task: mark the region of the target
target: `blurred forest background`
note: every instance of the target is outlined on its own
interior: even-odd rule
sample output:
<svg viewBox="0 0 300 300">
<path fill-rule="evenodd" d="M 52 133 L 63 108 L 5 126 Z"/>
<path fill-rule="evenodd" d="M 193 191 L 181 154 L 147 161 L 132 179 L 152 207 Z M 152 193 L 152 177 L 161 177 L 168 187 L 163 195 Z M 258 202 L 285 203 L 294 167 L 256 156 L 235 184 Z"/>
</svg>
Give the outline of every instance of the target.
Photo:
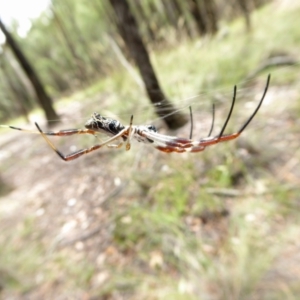
<svg viewBox="0 0 300 300">
<path fill-rule="evenodd" d="M 151 51 L 173 46 L 182 41 L 191 40 L 208 35 L 214 35 L 218 33 L 221 23 L 230 21 L 239 16 L 244 16 L 247 30 L 251 31 L 251 23 L 250 12 L 266 3 L 266 0 L 249 1 L 245 0 L 219 1 L 198 1 L 194 0 L 184 1 L 128 1 L 128 5 L 123 6 L 122 1 L 96 1 L 90 2 L 66 0 L 62 1 L 52 1 L 47 11 L 43 12 L 39 19 L 32 20 L 32 27 L 25 37 L 19 37 L 18 32 L 18 22 L 11 23 L 6 33 L 10 35 L 17 50 L 27 62 L 20 65 L 14 54 L 16 50 L 12 50 L 9 38 L 6 45 L 2 45 L 1 62 L 1 109 L 0 122 L 23 114 L 28 119 L 28 113 L 39 101 L 44 102 L 43 97 L 37 93 L 39 100 L 35 97 L 27 77 L 31 78 L 32 74 L 28 74 L 28 68 L 35 69 L 35 73 L 49 97 L 54 98 L 73 91 L 79 88 L 85 87 L 100 79 L 108 76 L 116 70 L 116 62 L 118 50 L 127 59 L 135 55 L 131 49 L 126 47 L 123 33 L 118 30 L 118 18 L 114 11 L 127 8 L 136 20 L 135 24 L 145 45 Z M 45 104 L 45 113 L 49 120 L 54 119 L 58 116 Z M 133 27 L 126 20 L 120 27 Z M 5 24 L 1 23 L 1 29 L 5 29 Z"/>
<path fill-rule="evenodd" d="M 80 128 L 94 111 L 116 119 L 127 125 L 132 114 L 136 125 L 152 123 L 164 134 L 188 137 L 190 132 L 189 105 L 193 110 L 195 140 L 206 135 L 211 125 L 213 102 L 216 108 L 216 133 L 225 119 L 231 102 L 233 86 L 238 83 L 237 106 L 227 132 L 235 132 L 250 115 L 262 95 L 268 73 L 272 75 L 271 85 L 261 110 L 239 140 L 208 148 L 203 153 L 166 155 L 147 145 L 133 144 L 130 152 L 122 149 L 103 149 L 67 164 L 59 159 L 39 135 L 2 128 L 0 134 L 0 294 L 3 299 L 231 299 L 298 299 L 300 295 L 300 190 L 299 111 L 300 83 L 299 60 L 300 38 L 300 1 L 284 0 L 118 0 L 92 1 L 53 0 L 39 18 L 34 19 L 26 35 L 20 35 L 20 26 L 17 21 L 7 24 L 0 18 L 0 30 L 7 37 L 0 50 L 0 123 L 34 130 L 34 121 L 53 130 Z M 53 138 L 54 142 L 65 154 L 97 143 L 93 137 L 76 136 L 68 138 Z"/>
</svg>

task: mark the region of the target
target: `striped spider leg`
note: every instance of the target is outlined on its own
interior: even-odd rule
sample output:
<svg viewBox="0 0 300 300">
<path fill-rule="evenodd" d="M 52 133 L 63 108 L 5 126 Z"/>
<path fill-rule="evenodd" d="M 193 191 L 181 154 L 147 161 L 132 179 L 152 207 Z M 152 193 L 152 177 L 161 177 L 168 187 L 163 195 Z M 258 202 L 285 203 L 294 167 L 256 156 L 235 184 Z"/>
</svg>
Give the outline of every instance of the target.
<svg viewBox="0 0 300 300">
<path fill-rule="evenodd" d="M 32 133 L 36 133 L 41 134 L 51 148 L 57 153 L 59 157 L 65 161 L 70 161 L 75 159 L 83 155 L 106 146 L 110 148 L 120 148 L 123 144 L 124 141 L 127 141 L 126 146 L 126 150 L 130 150 L 130 142 L 133 136 L 134 132 L 132 124 L 133 120 L 133 116 L 131 116 L 130 125 L 125 127 L 119 121 L 104 117 L 97 113 L 94 113 L 91 119 L 88 120 L 85 125 L 86 129 L 71 129 L 56 131 L 52 131 L 44 132 L 36 122 L 35 124 L 38 130 L 39 131 L 25 129 L 13 126 L 5 125 L 0 125 L 0 127 L 7 128 Z M 82 149 L 71 153 L 67 155 L 65 155 L 54 146 L 47 136 L 57 136 L 62 137 L 79 134 L 90 134 L 96 136 L 99 132 L 111 137 L 105 141 L 86 149 Z M 123 139 L 123 142 L 119 142 L 118 144 L 110 144 L 119 138 Z"/>
<path fill-rule="evenodd" d="M 223 134 L 225 130 L 232 113 L 235 104 L 236 98 L 236 85 L 234 88 L 232 103 L 227 117 L 223 126 L 220 132 L 217 136 L 210 137 L 211 131 L 208 137 L 195 141 L 190 138 L 190 139 L 164 135 L 151 131 L 144 131 L 140 133 L 149 140 L 153 141 L 153 145 L 159 150 L 167 153 L 174 152 L 180 153 L 187 152 L 199 152 L 205 150 L 206 147 L 222 142 L 229 141 L 238 138 L 245 129 L 249 124 L 257 113 L 260 108 L 265 97 L 269 86 L 270 79 L 270 75 L 268 75 L 267 82 L 261 99 L 258 105 L 252 114 L 239 130 L 237 132 L 230 134 Z"/>
<path fill-rule="evenodd" d="M 35 124 L 38 130 L 51 148 L 55 151 L 62 160 L 66 161 L 70 161 L 78 158 L 83 155 L 99 149 L 105 146 L 112 148 L 120 148 L 124 143 L 114 144 L 110 143 L 121 138 L 125 141 L 127 141 L 126 146 L 126 150 L 130 150 L 130 141 L 134 132 L 132 124 L 133 116 L 131 118 L 130 125 L 125 127 L 121 123 L 116 120 L 104 117 L 97 113 L 94 113 L 91 119 L 88 120 L 85 125 L 86 129 L 77 129 L 69 130 L 70 134 L 92 134 L 96 136 L 97 132 L 103 133 L 112 137 L 107 140 L 99 144 L 97 144 L 89 148 L 79 150 L 71 153 L 67 155 L 65 155 L 55 147 L 53 143 L 47 138 L 47 135 L 54 135 L 61 136 L 61 132 L 65 132 L 66 130 L 55 132 L 43 132 L 38 124 L 36 122 Z"/>
</svg>

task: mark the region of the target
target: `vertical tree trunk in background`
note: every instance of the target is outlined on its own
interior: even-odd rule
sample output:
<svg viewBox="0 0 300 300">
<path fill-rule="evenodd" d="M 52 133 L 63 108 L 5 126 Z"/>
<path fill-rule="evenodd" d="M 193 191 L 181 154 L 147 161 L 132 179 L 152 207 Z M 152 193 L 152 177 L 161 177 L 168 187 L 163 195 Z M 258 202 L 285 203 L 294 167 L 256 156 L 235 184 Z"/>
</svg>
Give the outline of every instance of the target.
<svg viewBox="0 0 300 300">
<path fill-rule="evenodd" d="M 34 91 L 31 84 L 26 77 L 23 72 L 20 66 L 14 64 L 14 60 L 12 51 L 6 51 L 6 48 L 3 52 L 1 60 L 1 67 L 4 71 L 5 77 L 10 83 L 7 85 L 14 86 L 18 93 L 13 99 L 19 99 L 16 101 L 20 102 L 20 105 L 24 105 L 26 110 L 29 116 L 30 111 L 34 106 Z"/>
<path fill-rule="evenodd" d="M 29 102 L 29 97 L 26 93 L 22 88 L 20 82 L 11 76 L 10 71 L 7 66 L 6 61 L 2 62 L 1 60 L 0 65 L 0 66 L 4 71 L 5 76 L 4 76 L 10 91 L 9 93 L 11 97 L 11 99 L 15 99 L 17 100 L 12 102 L 16 108 L 17 112 L 21 113 L 25 118 L 28 123 L 30 122 L 29 117 L 29 113 L 26 103 L 27 105 L 30 101 Z"/>
<path fill-rule="evenodd" d="M 49 120 L 58 121 L 59 118 L 54 109 L 52 105 L 51 98 L 47 94 L 39 78 L 34 69 L 30 64 L 12 36 L 7 30 L 5 26 L 0 19 L 0 27 L 6 38 L 6 42 L 10 47 L 22 67 L 28 78 L 32 84 L 37 96 L 39 102 L 45 113 L 47 121 L 50 126 Z"/>
<path fill-rule="evenodd" d="M 162 0 L 163 5 L 168 6 L 169 8 L 172 12 L 176 21 L 175 29 L 179 37 L 183 33 L 181 32 L 182 28 L 188 36 L 188 37 L 192 38 L 193 35 L 189 25 L 185 18 L 184 19 L 185 14 L 182 7 L 182 6 L 177 2 L 182 0 L 170 0 L 168 1 Z"/>
<path fill-rule="evenodd" d="M 208 27 L 207 19 L 205 15 L 203 15 L 203 11 L 198 5 L 197 0 L 189 0 L 189 4 L 190 12 L 193 17 L 196 24 L 196 26 L 200 35 L 204 35 L 208 33 L 209 30 Z"/>
<path fill-rule="evenodd" d="M 197 35 L 195 33 L 193 21 L 190 21 L 190 0 L 182 2 L 181 0 L 172 0 L 172 2 L 176 8 L 180 13 L 179 13 L 181 17 L 179 25 L 181 25 L 180 23 L 182 23 L 182 28 L 184 29 L 188 37 L 192 39 Z"/>
<path fill-rule="evenodd" d="M 141 0 L 135 0 L 134 2 L 134 6 L 136 10 L 136 16 L 139 15 L 141 22 L 143 22 L 146 28 L 148 39 L 150 42 L 154 42 L 155 40 L 155 35 L 153 30 L 152 30 L 150 22 L 145 22 L 148 18 L 145 12 L 144 11 L 143 7 L 145 6 L 139 1 Z"/>
<path fill-rule="evenodd" d="M 77 76 L 81 82 L 86 80 L 86 75 L 85 70 L 83 66 L 84 63 L 78 55 L 77 56 L 76 50 L 76 46 L 70 39 L 62 23 L 60 18 L 55 10 L 55 8 L 52 4 L 52 11 L 54 18 L 55 21 L 60 31 L 61 32 L 68 49 L 72 56 L 75 62 L 77 69 Z"/>
<path fill-rule="evenodd" d="M 67 20 L 71 23 L 72 33 L 76 36 L 75 43 L 76 47 L 80 49 L 81 49 L 81 53 L 85 53 L 83 57 L 82 54 L 80 60 L 82 65 L 83 64 L 84 64 L 84 68 L 85 74 L 87 74 L 89 69 L 88 67 L 93 70 L 93 73 L 97 74 L 101 74 L 101 66 L 98 61 L 93 59 L 90 54 L 89 48 L 89 44 L 86 39 L 85 36 L 80 27 L 74 13 L 75 9 L 76 2 L 72 0 L 71 0 L 71 4 L 70 1 L 64 1 L 63 4 L 63 15 L 65 16 L 65 20 Z M 90 76 L 86 76 L 86 80 L 87 82 Z"/>
<path fill-rule="evenodd" d="M 177 30 L 178 22 L 178 16 L 177 12 L 174 8 L 172 1 L 162 1 L 162 5 L 164 6 L 164 10 L 168 20 L 168 22 L 173 28 Z"/>
<path fill-rule="evenodd" d="M 170 0 L 168 1 L 169 3 L 172 8 L 174 15 L 175 16 L 177 21 L 178 21 L 178 20 L 183 14 L 181 10 L 181 8 L 177 1 L 178 0 Z"/>
<path fill-rule="evenodd" d="M 204 5 L 205 9 L 205 13 L 207 16 L 209 27 L 209 32 L 212 34 L 216 34 L 218 30 L 218 23 L 217 8 L 214 0 L 208 0 L 210 1 L 205 0 L 201 0 Z"/>
<path fill-rule="evenodd" d="M 169 115 L 170 113 L 175 112 L 175 108 L 173 106 L 166 98 L 166 97 L 162 91 L 157 78 L 152 67 L 148 53 L 139 34 L 136 22 L 132 14 L 131 14 L 129 6 L 126 0 L 109 0 L 115 12 L 117 25 L 120 33 L 123 39 L 138 67 L 146 87 L 147 92 L 150 99 L 153 104 L 157 104 L 164 100 L 165 108 L 166 109 L 160 110 L 155 105 L 156 113 L 163 118 L 170 129 L 175 129 L 184 125 L 187 121 L 183 115 L 179 113 Z"/>
<path fill-rule="evenodd" d="M 267 3 L 269 1 L 267 0 L 252 0 L 253 3 L 255 8 L 258 8 L 263 5 Z"/>
<path fill-rule="evenodd" d="M 245 19 L 245 22 L 247 31 L 250 31 L 251 29 L 250 11 L 249 7 L 248 0 L 237 0 L 238 4 L 240 7 Z"/>
</svg>

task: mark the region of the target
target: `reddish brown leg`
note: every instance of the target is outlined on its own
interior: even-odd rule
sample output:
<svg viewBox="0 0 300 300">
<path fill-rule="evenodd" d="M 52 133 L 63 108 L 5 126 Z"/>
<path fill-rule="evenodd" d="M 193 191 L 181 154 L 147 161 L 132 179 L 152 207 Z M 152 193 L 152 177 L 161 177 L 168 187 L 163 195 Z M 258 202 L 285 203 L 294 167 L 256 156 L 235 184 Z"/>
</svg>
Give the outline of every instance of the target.
<svg viewBox="0 0 300 300">
<path fill-rule="evenodd" d="M 270 75 L 268 75 L 266 86 L 263 93 L 262 97 L 258 105 L 252 114 L 247 121 L 243 125 L 238 132 L 232 134 L 224 135 L 223 134 L 225 130 L 232 113 L 234 106 L 236 98 L 236 85 L 234 88 L 234 92 L 232 104 L 229 113 L 220 133 L 217 137 L 204 139 L 199 141 L 199 146 L 204 146 L 204 147 L 219 143 L 219 142 L 223 142 L 232 140 L 238 138 L 240 135 L 245 129 L 249 124 L 257 113 L 261 106 L 266 95 L 269 86 L 270 80 Z M 198 152 L 193 150 L 192 150 L 192 152 Z"/>
<path fill-rule="evenodd" d="M 51 148 L 56 152 L 59 157 L 65 161 L 70 161 L 75 159 L 85 154 L 87 154 L 98 149 L 99 149 L 104 146 L 117 139 L 123 135 L 128 131 L 127 127 L 118 134 L 104 142 L 100 144 L 92 146 L 92 147 L 86 149 L 82 149 L 80 150 L 67 155 L 65 155 L 56 148 L 53 144 L 46 136 L 37 123 L 35 123 L 36 126 L 38 130 L 42 136 Z M 74 132 L 77 130 L 75 130 L 70 134 L 83 133 L 84 132 L 80 131 Z M 90 131 L 85 133 L 90 133 L 94 131 L 89 130 L 87 131 Z M 71 135 L 69 134 L 67 134 L 67 135 Z"/>
<path fill-rule="evenodd" d="M 95 135 L 96 133 L 97 132 L 89 129 L 67 129 L 65 130 L 55 131 L 43 132 L 44 135 L 55 136 L 67 136 L 77 134 L 90 134 Z M 38 131 L 23 129 L 18 127 L 6 125 L 1 125 L 1 127 L 11 128 L 12 129 L 27 132 L 40 134 L 40 132 Z"/>
<path fill-rule="evenodd" d="M 186 139 L 178 138 L 173 141 L 169 141 L 165 147 L 161 146 L 157 146 L 156 148 L 161 151 L 169 153 L 172 152 L 182 153 L 183 152 L 198 152 L 202 151 L 207 147 L 218 143 L 232 140 L 238 138 L 245 129 L 249 124 L 257 113 L 260 108 L 265 97 L 269 86 L 270 78 L 270 74 L 267 79 L 266 88 L 265 86 L 264 92 L 260 101 L 258 105 L 254 111 L 248 119 L 243 125 L 238 132 L 231 134 L 224 135 L 224 132 L 231 117 L 235 103 L 236 99 L 236 85 L 234 89 L 233 97 L 231 107 L 225 122 L 218 136 L 210 137 L 210 134 L 212 130 L 214 121 L 212 124 L 209 136 L 199 141 L 199 142 Z"/>
</svg>

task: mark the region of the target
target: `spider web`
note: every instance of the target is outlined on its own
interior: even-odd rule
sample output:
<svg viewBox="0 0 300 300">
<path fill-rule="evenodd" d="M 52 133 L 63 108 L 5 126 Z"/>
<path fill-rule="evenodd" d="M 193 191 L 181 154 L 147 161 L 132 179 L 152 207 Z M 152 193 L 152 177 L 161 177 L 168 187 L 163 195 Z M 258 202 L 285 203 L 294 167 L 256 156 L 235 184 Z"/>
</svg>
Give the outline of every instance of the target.
<svg viewBox="0 0 300 300">
<path fill-rule="evenodd" d="M 175 83 L 168 92 L 166 85 L 162 84 L 163 88 L 168 96 L 168 101 L 163 100 L 155 105 L 151 104 L 144 89 L 137 89 L 133 81 L 132 86 L 134 93 L 132 98 L 117 91 L 101 93 L 97 95 L 84 95 L 81 99 L 69 101 L 67 105 L 58 105 L 58 111 L 62 116 L 62 122 L 59 129 L 78 128 L 84 128 L 84 124 L 90 117 L 93 112 L 98 112 L 103 116 L 118 120 L 124 125 L 128 125 L 131 115 L 134 115 L 133 125 L 143 125 L 154 124 L 160 131 L 165 129 L 163 118 L 156 115 L 154 110 L 169 111 L 169 103 L 177 109 L 172 113 L 181 113 L 185 115 L 188 120 L 191 120 L 190 111 L 190 107 L 192 110 L 192 117 L 194 121 L 194 132 L 197 132 L 197 137 L 201 136 L 205 136 L 211 127 L 213 112 L 213 105 L 215 105 L 215 118 L 214 133 L 218 130 L 223 123 L 232 101 L 234 85 L 228 85 L 221 87 L 199 87 L 200 93 L 185 83 Z M 237 130 L 251 113 L 257 104 L 263 92 L 267 74 L 265 70 L 269 66 L 280 64 L 280 58 L 286 65 L 279 69 L 284 71 L 289 69 L 291 65 L 300 65 L 292 57 L 276 57 L 267 60 L 260 66 L 249 74 L 245 79 L 237 84 L 237 94 L 235 108 L 231 119 L 228 126 L 228 130 Z M 179 136 L 186 136 L 190 130 L 190 121 Z M 259 128 L 263 125 L 256 121 L 250 126 L 253 128 Z M 265 109 L 268 105 L 268 93 L 261 109 Z M 275 69 L 269 73 L 276 74 L 278 69 Z M 36 122 L 35 116 L 30 119 Z"/>
</svg>

